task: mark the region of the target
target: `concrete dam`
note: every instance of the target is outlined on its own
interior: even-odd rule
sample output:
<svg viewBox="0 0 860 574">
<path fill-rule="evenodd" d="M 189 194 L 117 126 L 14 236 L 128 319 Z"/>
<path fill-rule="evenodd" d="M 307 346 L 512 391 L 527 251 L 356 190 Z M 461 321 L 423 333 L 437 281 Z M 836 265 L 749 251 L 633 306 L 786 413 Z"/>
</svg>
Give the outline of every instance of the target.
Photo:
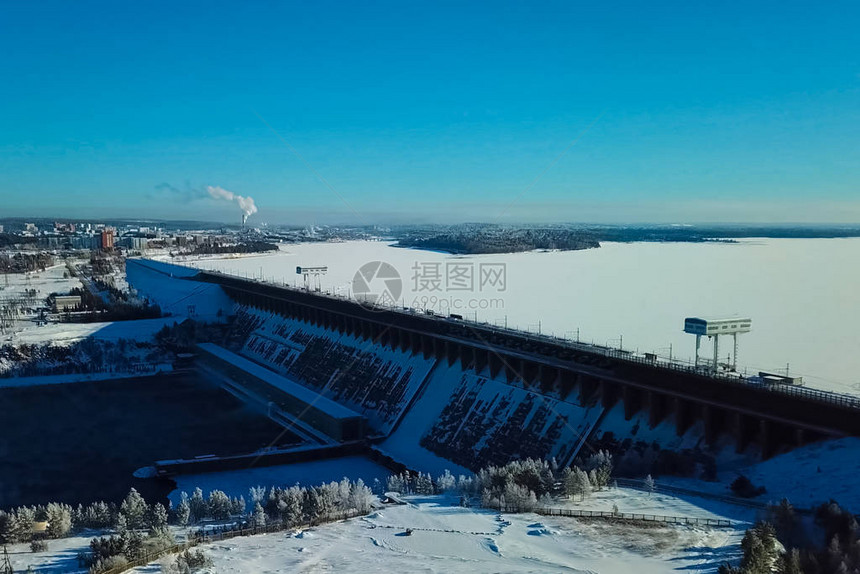
<svg viewBox="0 0 860 574">
<path fill-rule="evenodd" d="M 294 425 L 325 444 L 362 440 L 406 467 L 432 472 L 473 470 L 525 457 L 554 458 L 562 465 L 602 447 L 614 451 L 621 466 L 634 473 L 640 464 L 693 465 L 711 459 L 739 456 L 767 457 L 813 441 L 860 434 L 860 399 L 795 386 L 755 383 L 735 375 L 715 373 L 654 360 L 626 352 L 406 310 L 371 309 L 353 301 L 249 279 L 140 259 L 127 261 L 129 283 L 172 314 L 206 320 L 232 319 L 229 349 L 216 345 L 200 346 L 198 362 L 209 373 L 233 371 L 233 377 L 220 377 L 226 389 L 266 410 L 272 420 Z M 686 453 L 685 462 L 679 464 L 676 454 Z"/>
</svg>

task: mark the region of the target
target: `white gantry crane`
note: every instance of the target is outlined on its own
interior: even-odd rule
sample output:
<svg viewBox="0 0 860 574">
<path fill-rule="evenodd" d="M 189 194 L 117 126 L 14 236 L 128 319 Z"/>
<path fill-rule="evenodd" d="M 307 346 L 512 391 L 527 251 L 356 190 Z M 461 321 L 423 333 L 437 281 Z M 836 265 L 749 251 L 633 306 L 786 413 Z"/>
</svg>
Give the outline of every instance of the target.
<svg viewBox="0 0 860 574">
<path fill-rule="evenodd" d="M 714 339 L 713 350 L 713 371 L 718 370 L 719 342 L 719 336 L 732 335 L 734 347 L 732 356 L 731 367 L 733 371 L 737 369 L 738 339 L 737 335 L 751 331 L 751 318 L 705 318 L 689 317 L 685 319 L 684 332 L 696 335 L 695 366 L 699 367 L 699 354 L 702 335 Z"/>
</svg>

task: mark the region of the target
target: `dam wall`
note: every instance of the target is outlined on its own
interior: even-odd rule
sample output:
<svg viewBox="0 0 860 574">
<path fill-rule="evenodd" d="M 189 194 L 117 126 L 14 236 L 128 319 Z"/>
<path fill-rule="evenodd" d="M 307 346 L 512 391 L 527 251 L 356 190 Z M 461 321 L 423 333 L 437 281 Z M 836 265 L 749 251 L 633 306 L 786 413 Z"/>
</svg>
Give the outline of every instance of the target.
<svg viewBox="0 0 860 574">
<path fill-rule="evenodd" d="M 732 373 L 714 373 L 673 364 L 658 363 L 627 352 L 588 345 L 407 310 L 366 307 L 350 300 L 217 273 L 195 272 L 177 280 L 217 287 L 217 297 L 224 293 L 233 304 L 232 350 L 367 417 L 370 436 L 379 449 L 406 465 L 422 470 L 471 469 L 529 456 L 555 459 L 561 464 L 600 448 L 647 461 L 667 452 L 704 453 L 711 458 L 767 457 L 819 439 L 860 435 L 860 399 L 802 388 L 758 384 Z"/>
</svg>

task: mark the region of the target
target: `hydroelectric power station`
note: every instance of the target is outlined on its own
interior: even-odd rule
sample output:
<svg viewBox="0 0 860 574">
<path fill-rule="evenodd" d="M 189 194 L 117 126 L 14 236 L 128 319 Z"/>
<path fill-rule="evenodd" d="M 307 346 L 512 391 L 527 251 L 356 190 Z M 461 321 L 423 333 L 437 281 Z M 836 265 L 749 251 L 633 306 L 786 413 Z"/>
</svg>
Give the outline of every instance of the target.
<svg viewBox="0 0 860 574">
<path fill-rule="evenodd" d="M 587 449 L 616 447 L 623 450 L 654 448 L 670 451 L 701 449 L 754 453 L 763 458 L 817 440 L 860 434 L 860 399 L 717 370 L 717 351 L 712 365 L 687 366 L 618 350 L 406 310 L 370 309 L 355 301 L 229 275 L 137 259 L 126 262 L 129 282 L 144 295 L 157 299 L 165 310 L 183 314 L 189 304 L 202 320 L 233 315 L 233 350 L 201 345 L 199 361 L 209 370 L 229 362 L 234 393 L 269 409 L 271 418 L 321 436 L 323 441 L 365 440 L 384 454 L 408 466 L 436 472 L 448 467 L 471 469 L 525 457 L 555 458 L 564 465 Z M 736 336 L 751 329 L 749 319 L 708 320 L 689 318 L 684 330 L 697 336 Z"/>
</svg>

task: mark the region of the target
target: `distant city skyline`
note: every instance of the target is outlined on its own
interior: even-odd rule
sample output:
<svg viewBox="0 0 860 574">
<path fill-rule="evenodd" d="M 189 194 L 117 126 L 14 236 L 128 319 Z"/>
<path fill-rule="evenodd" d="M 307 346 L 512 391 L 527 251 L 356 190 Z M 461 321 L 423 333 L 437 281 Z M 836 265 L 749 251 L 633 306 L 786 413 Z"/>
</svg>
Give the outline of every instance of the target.
<svg viewBox="0 0 860 574">
<path fill-rule="evenodd" d="M 575 2 L 511 3 L 203 3 L 127 5 L 103 2 L 6 3 L 0 9 L 0 78 L 0 217 L 188 219 L 239 223 L 243 211 L 251 224 L 368 224 L 489 222 L 688 223 L 860 223 L 860 43 L 854 25 L 860 16 L 858 3 L 703 3 L 672 1 L 653 6 L 630 2 L 589 4 Z"/>
</svg>

